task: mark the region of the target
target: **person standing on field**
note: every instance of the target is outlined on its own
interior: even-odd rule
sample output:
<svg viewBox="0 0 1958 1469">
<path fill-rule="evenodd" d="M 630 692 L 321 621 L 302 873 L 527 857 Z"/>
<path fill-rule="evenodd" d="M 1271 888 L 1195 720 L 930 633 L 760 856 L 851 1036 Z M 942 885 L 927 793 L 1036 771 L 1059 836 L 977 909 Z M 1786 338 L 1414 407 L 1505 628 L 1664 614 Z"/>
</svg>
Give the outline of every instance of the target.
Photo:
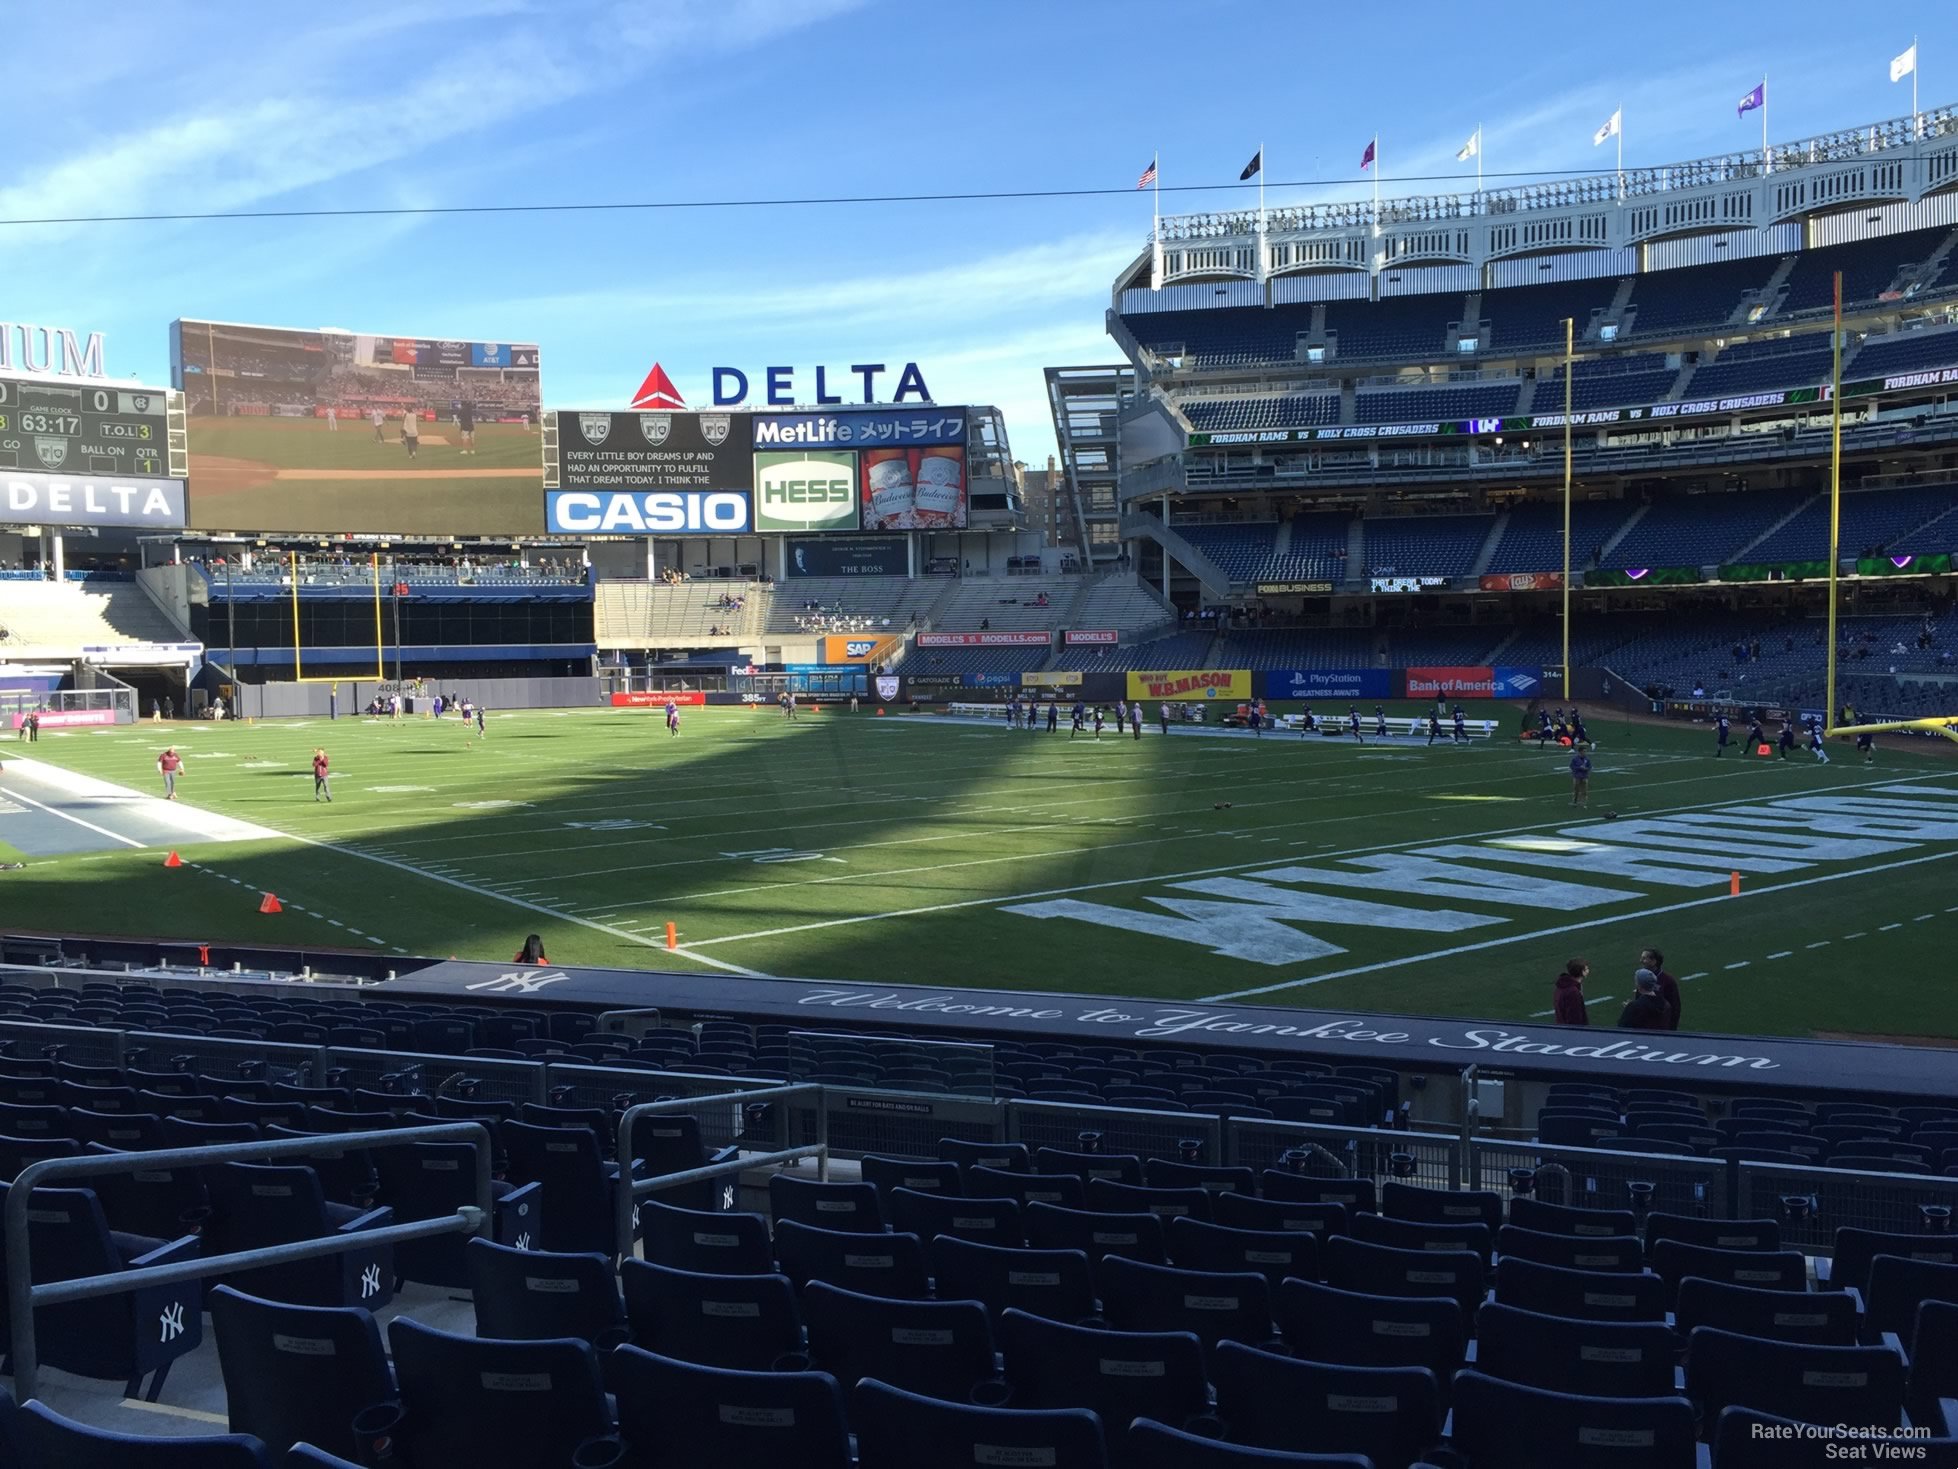
<svg viewBox="0 0 1958 1469">
<path fill-rule="evenodd" d="M 324 799 L 328 804 L 332 803 L 330 780 L 329 758 L 323 748 L 316 748 L 313 753 L 312 762 L 314 782 L 314 799 L 316 803 Z"/>
<path fill-rule="evenodd" d="M 1553 1012 L 1555 1023 L 1562 1025 L 1589 1025 L 1588 1011 L 1583 994 L 1583 982 L 1588 973 L 1588 966 L 1582 959 L 1572 958 L 1567 963 L 1563 973 L 1557 976 L 1554 987 Z"/>
<path fill-rule="evenodd" d="M 381 407 L 377 406 L 370 411 L 370 420 L 374 433 L 374 439 L 376 443 L 385 443 L 385 413 Z"/>
<path fill-rule="evenodd" d="M 1665 1028 L 1676 1031 L 1679 1027 L 1681 1008 L 1681 994 L 1678 979 L 1665 969 L 1662 951 L 1648 947 L 1641 951 L 1639 961 L 1640 968 L 1655 974 L 1658 992 L 1668 1011 L 1668 1023 Z"/>
<path fill-rule="evenodd" d="M 405 411 L 402 429 L 402 441 L 410 460 L 416 459 L 418 455 L 420 428 L 418 409 L 412 406 Z"/>
<path fill-rule="evenodd" d="M 1581 748 L 1573 753 L 1569 763 L 1570 772 L 1573 780 L 1573 793 L 1571 805 L 1576 806 L 1588 806 L 1588 792 L 1589 780 L 1592 770 L 1592 760 Z"/>
<path fill-rule="evenodd" d="M 1143 709 L 1142 704 L 1139 699 L 1131 708 L 1130 715 L 1134 741 L 1140 742 L 1143 719 Z"/>
<path fill-rule="evenodd" d="M 172 747 L 165 750 L 158 758 L 157 768 L 163 779 L 164 791 L 164 799 L 171 801 L 176 801 L 176 778 L 183 768 L 183 759 Z"/>
</svg>

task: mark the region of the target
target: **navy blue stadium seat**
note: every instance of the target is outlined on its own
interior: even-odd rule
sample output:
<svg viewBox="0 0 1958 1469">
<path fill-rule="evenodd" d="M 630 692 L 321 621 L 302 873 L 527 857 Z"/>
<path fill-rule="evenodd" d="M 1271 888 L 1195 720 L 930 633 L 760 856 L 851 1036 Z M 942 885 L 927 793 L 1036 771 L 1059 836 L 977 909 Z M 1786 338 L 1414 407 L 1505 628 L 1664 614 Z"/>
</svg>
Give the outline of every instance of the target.
<svg viewBox="0 0 1958 1469">
<path fill-rule="evenodd" d="M 1447 1296 L 1457 1300 L 1465 1314 L 1472 1313 L 1483 1294 L 1485 1272 L 1481 1257 L 1471 1252 L 1406 1250 L 1371 1244 L 1346 1236 L 1335 1236 L 1327 1240 L 1322 1254 L 1326 1283 L 1342 1289 L 1371 1294 L 1414 1296 Z"/>
<path fill-rule="evenodd" d="M 922 1243 L 916 1235 L 819 1228 L 791 1220 L 779 1220 L 775 1229 L 775 1248 L 781 1271 L 799 1289 L 816 1280 L 866 1294 L 906 1299 L 921 1299 L 929 1293 L 929 1275 Z"/>
<path fill-rule="evenodd" d="M 1475 1469 L 1625 1469 L 1693 1469 L 1697 1461 L 1695 1404 L 1685 1396 L 1625 1399 L 1576 1396 L 1510 1383 L 1472 1369 L 1459 1373 L 1454 1385 L 1451 1445 Z"/>
<path fill-rule="evenodd" d="M 1495 1247 L 1494 1231 L 1480 1222 L 1448 1224 L 1369 1213 L 1354 1216 L 1349 1233 L 1354 1239 L 1401 1249 L 1429 1251 L 1438 1250 L 1466 1251 L 1478 1255 L 1487 1267 Z"/>
<path fill-rule="evenodd" d="M 937 1154 L 940 1159 L 958 1164 L 963 1170 L 975 1167 L 984 1167 L 1013 1172 L 1027 1172 L 1030 1167 L 1029 1151 L 1024 1144 L 983 1142 L 941 1137 L 937 1143 Z"/>
<path fill-rule="evenodd" d="M 1168 1240 L 1171 1263 L 1182 1269 L 1216 1272 L 1254 1272 L 1264 1275 L 1274 1292 L 1285 1278 L 1318 1279 L 1319 1273 L 1317 1237 L 1307 1232 L 1244 1229 L 1187 1218 L 1176 1218 L 1169 1221 Z"/>
<path fill-rule="evenodd" d="M 269 1469 L 270 1462 L 263 1446 L 256 1438 L 238 1434 L 173 1437 L 131 1435 L 90 1427 L 61 1416 L 39 1401 L 30 1401 L 11 1414 L 7 1432 L 20 1469 L 58 1466 L 62 1469 Z"/>
<path fill-rule="evenodd" d="M 1299 1360 L 1230 1341 L 1215 1350 L 1212 1369 L 1217 1411 L 1230 1442 L 1295 1452 L 1353 1453 L 1366 1456 L 1377 1469 L 1406 1469 L 1439 1441 L 1442 1420 L 1439 1388 L 1433 1373 L 1419 1367 L 1363 1367 Z"/>
<path fill-rule="evenodd" d="M 859 1452 L 858 1469 L 916 1469 L 922 1458 L 943 1465 L 1021 1464 L 1053 1469 L 1105 1469 L 1108 1463 L 1100 1421 L 1085 1409 L 1025 1410 L 968 1405 L 938 1400 L 872 1380 L 859 1383 L 851 1397 L 851 1415 Z"/>
<path fill-rule="evenodd" d="M 1689 1276 L 1680 1282 L 1674 1306 L 1674 1328 L 1683 1337 L 1702 1324 L 1739 1334 L 1797 1343 L 1851 1345 L 1858 1341 L 1859 1320 L 1856 1299 L 1847 1292 L 1827 1291 L 1812 1293 L 1753 1288 Z"/>
<path fill-rule="evenodd" d="M 1669 1293 L 1666 1283 L 1655 1274 L 1584 1271 L 1547 1265 L 1517 1257 L 1505 1257 L 1496 1262 L 1494 1300 L 1542 1313 L 1599 1321 L 1657 1321 L 1665 1318 Z"/>
<path fill-rule="evenodd" d="M 690 1363 L 629 1346 L 615 1351 L 606 1368 L 617 1393 L 620 1434 L 632 1450 L 635 1469 L 698 1469 L 705 1465 L 766 1465 L 773 1469 L 849 1469 L 851 1461 L 842 1391 L 829 1374 L 809 1371 L 740 1371 Z"/>
<path fill-rule="evenodd" d="M 980 1301 L 996 1321 L 1003 1310 L 1014 1309 L 1059 1322 L 1081 1322 L 1095 1315 L 1096 1301 L 1093 1272 L 1087 1256 L 1079 1250 L 1039 1250 L 1001 1247 L 942 1234 L 930 1241 L 928 1252 L 938 1299 Z"/>
<path fill-rule="evenodd" d="M 1128 1426 L 1136 1417 L 1151 1415 L 1178 1426 L 1209 1415 L 1209 1391 L 1201 1347 L 1194 1335 L 1186 1332 L 1115 1331 L 1061 1323 L 1009 1309 L 997 1322 L 1006 1382 L 1013 1388 L 1012 1405 L 1021 1408 L 1081 1408 L 1096 1412 L 1102 1421 L 1111 1464 L 1125 1464 Z"/>
<path fill-rule="evenodd" d="M 470 1465 L 472 1469 L 531 1469 L 540 1465 L 569 1463 L 580 1444 L 610 1435 L 613 1425 L 595 1353 L 589 1344 L 572 1340 L 511 1342 L 470 1338 L 435 1330 L 404 1317 L 391 1322 L 388 1332 L 398 1382 L 401 1417 L 391 1434 L 410 1464 Z"/>
<path fill-rule="evenodd" d="M 1141 1417 L 1129 1426 L 1126 1449 L 1128 1469 L 1372 1469 L 1370 1460 L 1360 1455 L 1304 1453 L 1300 1454 L 1227 1443 Z"/>
<path fill-rule="evenodd" d="M 963 1402 L 994 1376 L 994 1346 L 986 1309 L 975 1301 L 909 1301 L 868 1296 L 817 1282 L 807 1287 L 802 1298 L 811 1354 L 818 1368 L 851 1385 L 867 1376 L 939 1399 Z"/>
<path fill-rule="evenodd" d="M 1163 1190 L 1201 1189 L 1213 1193 L 1229 1192 L 1254 1197 L 1257 1192 L 1255 1172 L 1247 1167 L 1192 1164 L 1152 1157 L 1145 1164 L 1143 1181 L 1149 1188 Z"/>
<path fill-rule="evenodd" d="M 1878 1341 L 1885 1332 L 1893 1334 L 1900 1342 L 1910 1340 L 1921 1304 L 1927 1301 L 1958 1302 L 1958 1266 L 1897 1256 L 1879 1255 L 1871 1263 L 1862 1328 L 1865 1341 Z"/>
<path fill-rule="evenodd" d="M 477 1203 L 476 1176 L 478 1161 L 475 1146 L 467 1142 L 432 1142 L 377 1149 L 372 1155 L 383 1197 L 401 1222 L 443 1217 Z M 458 1289 L 469 1283 L 466 1250 L 470 1237 L 459 1233 L 403 1242 L 394 1248 L 394 1269 L 397 1280 Z M 531 1182 L 516 1188 L 493 1179 L 491 1237 L 498 1243 L 525 1249 L 542 1244 L 543 1185 Z"/>
<path fill-rule="evenodd" d="M 835 1231 L 882 1232 L 884 1225 L 877 1189 L 867 1183 L 819 1182 L 777 1173 L 769 1179 L 768 1191 L 772 1218 L 778 1225 L 786 1220 Z"/>
<path fill-rule="evenodd" d="M 510 1121 L 498 1129 L 508 1155 L 508 1178 L 513 1184 L 541 1184 L 542 1227 L 535 1242 L 553 1252 L 617 1254 L 620 1246 L 614 1209 L 615 1191 L 619 1185 L 617 1168 L 604 1160 L 597 1137 L 589 1129 L 549 1127 Z"/>
<path fill-rule="evenodd" d="M 1737 1405 L 1806 1422 L 1876 1427 L 1899 1424 L 1902 1418 L 1905 1378 L 1903 1357 L 1890 1347 L 1811 1345 L 1772 1341 L 1700 1326 L 1687 1338 L 1686 1393 L 1698 1406 L 1709 1433 L 1724 1407 Z"/>
<path fill-rule="evenodd" d="M 194 1280 L 135 1288 L 130 1292 L 37 1308 L 35 1315 L 41 1365 L 87 1377 L 125 1382 L 125 1396 L 156 1402 L 173 1362 L 198 1347 L 203 1333 L 200 1283 Z M 125 1270 L 180 1263 L 199 1256 L 199 1239 L 192 1234 L 167 1241 L 112 1233 L 94 1192 L 84 1189 L 34 1188 L 29 1219 L 30 1278 L 36 1284 L 119 1273 Z M 0 1187 L 0 1209 L 8 1191 Z"/>
<path fill-rule="evenodd" d="M 219 1254 L 332 1236 L 357 1237 L 394 1223 L 391 1208 L 363 1210 L 327 1201 L 314 1168 L 300 1166 L 226 1163 L 208 1171 L 214 1217 L 204 1239 L 211 1254 Z M 387 1243 L 363 1244 L 339 1254 L 249 1270 L 229 1279 L 234 1286 L 269 1299 L 307 1305 L 381 1307 L 392 1297 L 395 1279 L 391 1250 Z"/>
<path fill-rule="evenodd" d="M 772 1274 L 710 1275 L 629 1259 L 621 1264 L 620 1282 L 633 1342 L 655 1353 L 693 1363 L 746 1371 L 807 1368 L 802 1321 L 793 1288 L 785 1277 Z"/>
<path fill-rule="evenodd" d="M 1871 1262 L 1879 1253 L 1940 1264 L 1958 1264 L 1958 1235 L 1890 1232 L 1875 1231 L 1846 1226 L 1837 1229 L 1829 1265 L 1827 1284 L 1829 1288 L 1865 1290 L 1868 1286 Z"/>
<path fill-rule="evenodd" d="M 1143 1166 L 1140 1158 L 1134 1155 L 1073 1152 L 1049 1147 L 1041 1147 L 1035 1151 L 1033 1162 L 1034 1171 L 1044 1174 L 1063 1174 L 1079 1177 L 1085 1184 L 1098 1178 L 1138 1186 L 1143 1182 Z"/>
<path fill-rule="evenodd" d="M 1939 1399 L 1958 1398 L 1958 1302 L 1926 1301 L 1919 1306 L 1914 1332 L 1908 1342 L 1910 1356 L 1905 1399 L 1914 1424 L 1931 1424 L 1937 1421 Z"/>
<path fill-rule="evenodd" d="M 1584 1321 L 1538 1313 L 1491 1302 L 1479 1309 L 1476 1322 L 1476 1369 L 1493 1376 L 1556 1392 L 1601 1397 L 1660 1397 L 1673 1392 L 1676 1345 L 1672 1330 L 1663 1324 Z"/>
<path fill-rule="evenodd" d="M 220 1285 L 211 1292 L 209 1303 L 232 1433 L 257 1436 L 275 1455 L 302 1441 L 347 1458 L 358 1454 L 352 1423 L 361 1410 L 393 1397 L 393 1383 L 379 1331 L 371 1314 L 358 1308 L 302 1306 L 273 1302 Z"/>
<path fill-rule="evenodd" d="M 928 1194 L 900 1188 L 892 1190 L 887 1201 L 894 1228 L 928 1241 L 941 1234 L 982 1243 L 1016 1248 L 1026 1241 L 1020 1205 L 1011 1198 L 988 1199 Z"/>
<path fill-rule="evenodd" d="M 1186 1331 L 1196 1335 L 1208 1353 L 1225 1339 L 1255 1344 L 1270 1342 L 1274 1336 L 1270 1286 L 1262 1274 L 1183 1270 L 1110 1255 L 1097 1266 L 1104 1317 L 1116 1330 L 1153 1332 Z"/>
<path fill-rule="evenodd" d="M 1513 1225 L 1504 1226 L 1496 1235 L 1495 1248 L 1502 1258 L 1520 1258 L 1568 1269 L 1610 1272 L 1636 1272 L 1644 1269 L 1644 1249 L 1636 1234 L 1613 1236 L 1578 1235 L 1542 1232 Z"/>
<path fill-rule="evenodd" d="M 1269 1198 L 1249 1198 L 1234 1194 L 1219 1195 L 1214 1202 L 1214 1223 L 1236 1228 L 1311 1233 L 1321 1237 L 1348 1232 L 1350 1216 L 1344 1204 L 1316 1203 Z"/>
<path fill-rule="evenodd" d="M 1214 1216 L 1212 1195 L 1203 1187 L 1138 1187 L 1105 1180 L 1098 1180 L 1088 1185 L 1087 1206 L 1090 1210 L 1107 1213 L 1150 1213 L 1167 1220 L 1186 1216 L 1208 1221 Z"/>
<path fill-rule="evenodd" d="M 1713 1248 L 1664 1239 L 1650 1250 L 1652 1270 L 1666 1282 L 1670 1294 L 1687 1275 L 1758 1288 L 1802 1291 L 1807 1289 L 1807 1259 L 1798 1251 L 1783 1251 Z"/>
<path fill-rule="evenodd" d="M 732 1161 L 740 1153 L 737 1145 L 710 1151 L 702 1142 L 698 1119 L 684 1114 L 664 1113 L 636 1118 L 630 1137 L 631 1167 L 635 1178 L 656 1178 Z M 658 1192 L 659 1199 L 674 1206 L 712 1211 L 722 1206 L 734 1187 L 732 1175 L 665 1188 Z"/>
<path fill-rule="evenodd" d="M 1276 1323 L 1284 1343 L 1303 1359 L 1363 1366 L 1418 1366 L 1430 1370 L 1444 1387 L 1465 1358 L 1468 1335 L 1467 1319 L 1457 1301 L 1446 1297 L 1397 1297 L 1362 1294 L 1295 1279 L 1280 1284 L 1274 1303 Z"/>
<path fill-rule="evenodd" d="M 508 1340 L 540 1340 L 569 1337 L 591 1342 L 605 1350 L 624 1337 L 625 1311 L 609 1258 L 596 1254 L 558 1254 L 510 1248 L 484 1239 L 469 1239 L 465 1253 L 478 1337 Z"/>
<path fill-rule="evenodd" d="M 1023 1213 L 1028 1247 L 1080 1250 L 1097 1266 L 1104 1257 L 1119 1256 L 1160 1264 L 1167 1262 L 1166 1233 L 1163 1220 L 1150 1213 L 1111 1214 L 1097 1213 L 1036 1203 L 1027 1206 Z"/>
<path fill-rule="evenodd" d="M 962 1193 L 960 1170 L 956 1164 L 946 1161 L 932 1161 L 867 1155 L 860 1159 L 861 1177 L 885 1197 L 887 1213 L 890 1192 L 896 1188 L 954 1196 Z"/>
<path fill-rule="evenodd" d="M 1648 1253 L 1661 1241 L 1670 1240 L 1701 1247 L 1732 1251 L 1774 1251 L 1780 1249 L 1780 1228 L 1777 1221 L 1770 1219 L 1736 1220 L 1673 1214 L 1655 1211 L 1647 1216 L 1644 1235 Z"/>
<path fill-rule="evenodd" d="M 767 1220 L 759 1214 L 690 1210 L 649 1199 L 638 1207 L 644 1259 L 677 1269 L 710 1274 L 769 1274 L 775 1270 Z"/>
<path fill-rule="evenodd" d="M 1072 1174 L 1019 1172 L 974 1165 L 965 1169 L 965 1192 L 974 1197 L 1013 1199 L 1023 1207 L 1037 1203 L 1073 1209 L 1085 1207 L 1086 1187 L 1082 1179 Z"/>
<path fill-rule="evenodd" d="M 1475 1191 L 1429 1188 L 1388 1181 L 1381 1184 L 1379 1191 L 1379 1212 L 1396 1218 L 1454 1225 L 1481 1223 L 1492 1231 L 1503 1223 L 1503 1202 L 1501 1196 L 1491 1191 Z"/>
<path fill-rule="evenodd" d="M 1261 1197 L 1292 1202 L 1316 1202 L 1344 1205 L 1350 1213 L 1377 1211 L 1377 1191 L 1373 1180 L 1365 1178 L 1328 1178 L 1267 1168 L 1259 1177 Z"/>
</svg>

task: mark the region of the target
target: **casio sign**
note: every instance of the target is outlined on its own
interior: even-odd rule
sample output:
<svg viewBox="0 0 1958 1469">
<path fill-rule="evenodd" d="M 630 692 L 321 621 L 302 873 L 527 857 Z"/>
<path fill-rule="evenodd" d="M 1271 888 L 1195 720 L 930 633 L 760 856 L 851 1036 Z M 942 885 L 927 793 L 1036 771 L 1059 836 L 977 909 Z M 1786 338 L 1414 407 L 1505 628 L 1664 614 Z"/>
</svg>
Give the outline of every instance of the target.
<svg viewBox="0 0 1958 1469">
<path fill-rule="evenodd" d="M 748 401 L 750 386 L 748 374 L 738 368 L 721 366 L 712 368 L 712 395 L 715 406 L 737 405 Z M 771 366 L 764 369 L 766 403 L 770 406 L 794 406 L 798 401 L 794 380 L 796 368 L 785 366 Z M 910 399 L 922 404 L 933 401 L 916 362 L 903 363 L 890 403 L 903 403 Z M 850 364 L 844 376 L 854 375 L 861 384 L 861 398 L 852 397 L 849 401 L 873 404 L 878 402 L 876 379 L 889 371 L 886 364 Z M 829 368 L 814 367 L 815 405 L 835 405 L 846 401 L 841 392 L 830 392 Z"/>
<path fill-rule="evenodd" d="M 643 492 L 552 491 L 547 495 L 547 530 L 554 534 L 740 534 L 753 529 L 748 495 L 731 491 L 670 490 Z"/>
</svg>

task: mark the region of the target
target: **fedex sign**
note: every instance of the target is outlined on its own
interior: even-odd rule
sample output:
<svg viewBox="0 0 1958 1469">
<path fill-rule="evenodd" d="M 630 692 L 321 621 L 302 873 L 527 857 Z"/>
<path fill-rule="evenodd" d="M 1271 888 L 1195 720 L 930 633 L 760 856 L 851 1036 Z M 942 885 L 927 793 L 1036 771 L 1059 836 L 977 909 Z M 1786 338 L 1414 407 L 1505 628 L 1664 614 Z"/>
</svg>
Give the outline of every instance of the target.
<svg viewBox="0 0 1958 1469">
<path fill-rule="evenodd" d="M 874 404 L 880 401 L 877 379 L 891 371 L 885 363 L 854 364 L 832 378 L 832 369 L 822 366 L 813 368 L 815 405 L 835 405 L 845 402 L 844 389 L 852 394 L 847 401 Z M 731 406 L 749 402 L 750 376 L 740 368 L 719 366 L 712 368 L 712 399 L 714 406 Z M 794 406 L 799 400 L 796 385 L 796 369 L 789 366 L 770 366 L 761 370 L 767 406 Z M 906 362 L 899 370 L 895 390 L 887 401 L 929 403 L 932 398 L 916 362 Z M 838 385 L 837 391 L 831 391 L 832 380 Z"/>
</svg>

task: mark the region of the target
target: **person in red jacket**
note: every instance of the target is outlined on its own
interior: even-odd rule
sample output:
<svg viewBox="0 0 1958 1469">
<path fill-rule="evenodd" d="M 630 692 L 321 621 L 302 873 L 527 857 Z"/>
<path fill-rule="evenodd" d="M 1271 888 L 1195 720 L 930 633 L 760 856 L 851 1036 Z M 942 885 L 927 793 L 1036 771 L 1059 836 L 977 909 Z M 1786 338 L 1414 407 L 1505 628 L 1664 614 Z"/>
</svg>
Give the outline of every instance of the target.
<svg viewBox="0 0 1958 1469">
<path fill-rule="evenodd" d="M 1583 994 L 1583 981 L 1588 972 L 1588 965 L 1581 959 L 1573 958 L 1568 961 L 1564 971 L 1556 978 L 1554 992 L 1554 1019 L 1557 1024 L 1588 1025 L 1589 1017 Z"/>
<path fill-rule="evenodd" d="M 1678 980 L 1664 969 L 1662 951 L 1648 947 L 1641 951 L 1639 967 L 1652 971 L 1657 979 L 1659 995 L 1667 1007 L 1669 1019 L 1666 1029 L 1679 1030 L 1681 1011 L 1681 993 Z"/>
<path fill-rule="evenodd" d="M 541 937 L 534 933 L 527 936 L 524 946 L 515 957 L 514 962 L 542 966 L 546 966 L 549 962 L 545 955 Z"/>
</svg>

